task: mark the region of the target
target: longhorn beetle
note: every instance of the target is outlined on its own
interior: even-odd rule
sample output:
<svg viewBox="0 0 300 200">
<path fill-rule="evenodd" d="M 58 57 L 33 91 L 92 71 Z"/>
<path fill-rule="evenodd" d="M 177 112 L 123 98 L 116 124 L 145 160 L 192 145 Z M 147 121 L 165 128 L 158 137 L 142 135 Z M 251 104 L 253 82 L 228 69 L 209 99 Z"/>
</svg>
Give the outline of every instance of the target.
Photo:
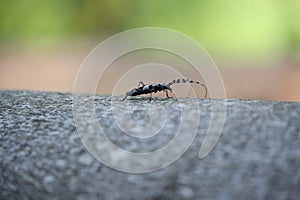
<svg viewBox="0 0 300 200">
<path fill-rule="evenodd" d="M 163 83 L 155 84 L 149 84 L 147 85 L 140 81 L 137 87 L 138 88 L 135 88 L 126 92 L 126 96 L 124 97 L 122 101 L 123 101 L 129 96 L 136 96 L 146 94 L 150 94 L 150 98 L 149 101 L 151 101 L 152 97 L 152 93 L 156 93 L 162 91 L 163 91 L 166 93 L 166 97 L 169 98 L 171 97 L 168 94 L 168 89 L 171 93 L 172 92 L 172 88 L 170 86 L 174 84 L 181 83 L 188 83 L 192 84 L 193 83 L 198 84 L 204 87 L 205 89 L 205 94 L 204 98 L 208 97 L 207 96 L 207 88 L 204 84 L 197 81 L 195 81 L 187 79 L 176 79 L 178 80 L 173 80 L 173 81 L 167 84 Z"/>
</svg>

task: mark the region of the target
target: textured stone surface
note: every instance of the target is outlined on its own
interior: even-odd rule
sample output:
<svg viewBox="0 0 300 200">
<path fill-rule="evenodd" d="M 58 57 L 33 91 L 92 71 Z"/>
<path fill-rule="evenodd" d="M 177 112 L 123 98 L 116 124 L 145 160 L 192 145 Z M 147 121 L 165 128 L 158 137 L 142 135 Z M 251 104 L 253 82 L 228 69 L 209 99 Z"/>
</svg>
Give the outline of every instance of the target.
<svg viewBox="0 0 300 200">
<path fill-rule="evenodd" d="M 132 174 L 120 172 L 105 166 L 95 159 L 86 151 L 77 134 L 72 115 L 72 94 L 12 91 L 0 91 L 0 199 L 65 199 L 69 198 L 80 199 L 230 199 L 297 199 L 300 195 L 300 103 L 247 100 L 229 99 L 225 101 L 227 106 L 227 115 L 225 124 L 221 137 L 212 152 L 202 160 L 198 159 L 198 154 L 204 135 L 200 127 L 209 122 L 210 116 L 209 111 L 210 99 L 200 99 L 201 109 L 201 121 L 197 135 L 191 147 L 181 158 L 168 167 L 158 171 L 144 174 Z M 112 141 L 123 148 L 133 151 L 158 149 L 173 137 L 169 134 L 162 134 L 157 138 L 153 137 L 147 142 L 132 141 L 116 129 L 112 129 L 114 125 L 110 120 L 109 113 L 99 112 L 98 117 L 107 128 L 116 131 L 108 136 Z M 162 100 L 155 100 L 150 104 L 169 104 L 176 114 L 178 101 L 174 99 Z M 102 110 L 109 106 L 109 96 L 96 96 L 96 103 Z M 143 99 L 130 101 L 132 106 L 138 110 L 150 102 Z M 171 132 L 178 122 L 174 117 L 166 128 L 166 132 Z M 142 115 L 137 110 L 135 114 L 138 123 L 144 123 Z M 180 100 L 188 106 L 191 100 Z"/>
</svg>

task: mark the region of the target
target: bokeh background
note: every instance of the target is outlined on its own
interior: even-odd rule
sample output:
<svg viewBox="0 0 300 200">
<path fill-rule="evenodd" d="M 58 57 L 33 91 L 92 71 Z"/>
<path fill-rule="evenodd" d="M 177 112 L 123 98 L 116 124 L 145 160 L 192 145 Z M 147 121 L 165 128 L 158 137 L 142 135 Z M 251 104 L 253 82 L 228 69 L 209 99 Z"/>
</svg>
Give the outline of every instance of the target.
<svg viewBox="0 0 300 200">
<path fill-rule="evenodd" d="M 241 98 L 275 100 L 300 101 L 300 0 L 245 0 L 241 1 L 233 0 L 193 0 L 189 1 L 157 0 L 148 1 L 134 0 L 129 1 L 115 0 L 100 1 L 92 0 L 24 0 L 20 1 L 0 0 L 0 89 L 35 90 L 71 92 L 76 73 L 85 56 L 101 41 L 112 35 L 128 29 L 149 26 L 169 28 L 179 31 L 193 38 L 203 46 L 210 54 L 219 67 L 225 83 L 228 98 Z"/>
</svg>

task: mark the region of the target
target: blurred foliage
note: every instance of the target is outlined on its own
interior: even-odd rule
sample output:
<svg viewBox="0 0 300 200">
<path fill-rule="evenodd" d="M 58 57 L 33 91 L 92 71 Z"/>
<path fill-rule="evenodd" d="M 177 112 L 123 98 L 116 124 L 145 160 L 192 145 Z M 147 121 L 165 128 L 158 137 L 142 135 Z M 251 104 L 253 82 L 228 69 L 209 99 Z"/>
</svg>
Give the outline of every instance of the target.
<svg viewBox="0 0 300 200">
<path fill-rule="evenodd" d="M 104 1 L 88 0 L 21 0 L 17 1 L 5 0 L 0 0 L 0 41 L 4 43 L 24 41 L 30 44 L 45 40 L 58 41 L 72 38 L 85 37 L 102 38 L 132 28 L 148 26 L 153 26 L 169 28 L 185 33 L 196 40 L 210 51 L 218 55 L 233 56 L 238 56 L 249 59 L 261 57 L 275 56 L 279 54 L 285 54 L 299 56 L 300 48 L 300 0 L 245 0 L 241 1 L 233 0 L 192 0 L 188 1 L 158 0 L 147 1 L 139 0 L 108 0 Z"/>
</svg>

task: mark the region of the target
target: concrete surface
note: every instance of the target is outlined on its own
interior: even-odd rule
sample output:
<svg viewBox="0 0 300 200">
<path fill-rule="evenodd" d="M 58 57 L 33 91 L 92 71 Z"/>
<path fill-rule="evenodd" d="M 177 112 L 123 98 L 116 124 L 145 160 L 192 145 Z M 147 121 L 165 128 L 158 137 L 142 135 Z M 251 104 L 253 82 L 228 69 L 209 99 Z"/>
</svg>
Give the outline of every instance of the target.
<svg viewBox="0 0 300 200">
<path fill-rule="evenodd" d="M 133 174 L 120 172 L 105 166 L 95 159 L 86 151 L 77 134 L 72 115 L 72 94 L 18 91 L 0 91 L 0 199 L 298 199 L 300 194 L 300 103 L 229 99 L 224 101 L 227 107 L 227 117 L 221 137 L 212 152 L 204 159 L 198 159 L 198 154 L 204 135 L 201 127 L 208 123 L 210 118 L 209 112 L 211 103 L 209 99 L 199 99 L 201 110 L 201 119 L 199 128 L 193 144 L 183 156 L 170 166 L 158 171 L 144 174 Z M 127 150 L 137 151 L 157 149 L 173 137 L 169 134 L 160 134 L 158 138 L 152 137 L 146 142 L 134 139 L 131 140 L 118 129 L 111 129 L 115 126 L 109 113 L 98 112 L 97 117 L 108 129 L 116 131 L 108 136 L 113 142 Z M 182 100 L 170 99 L 166 100 L 156 99 L 149 103 L 154 105 L 168 104 L 174 113 L 178 112 L 177 105 L 179 101 L 189 107 L 190 100 Z M 146 99 L 129 100 L 132 109 L 136 109 L 135 115 L 139 123 L 144 123 L 142 115 L 138 110 L 149 104 Z M 109 96 L 96 96 L 97 108 L 109 110 Z M 164 129 L 167 133 L 172 131 L 179 122 L 173 117 L 170 125 Z"/>
</svg>

